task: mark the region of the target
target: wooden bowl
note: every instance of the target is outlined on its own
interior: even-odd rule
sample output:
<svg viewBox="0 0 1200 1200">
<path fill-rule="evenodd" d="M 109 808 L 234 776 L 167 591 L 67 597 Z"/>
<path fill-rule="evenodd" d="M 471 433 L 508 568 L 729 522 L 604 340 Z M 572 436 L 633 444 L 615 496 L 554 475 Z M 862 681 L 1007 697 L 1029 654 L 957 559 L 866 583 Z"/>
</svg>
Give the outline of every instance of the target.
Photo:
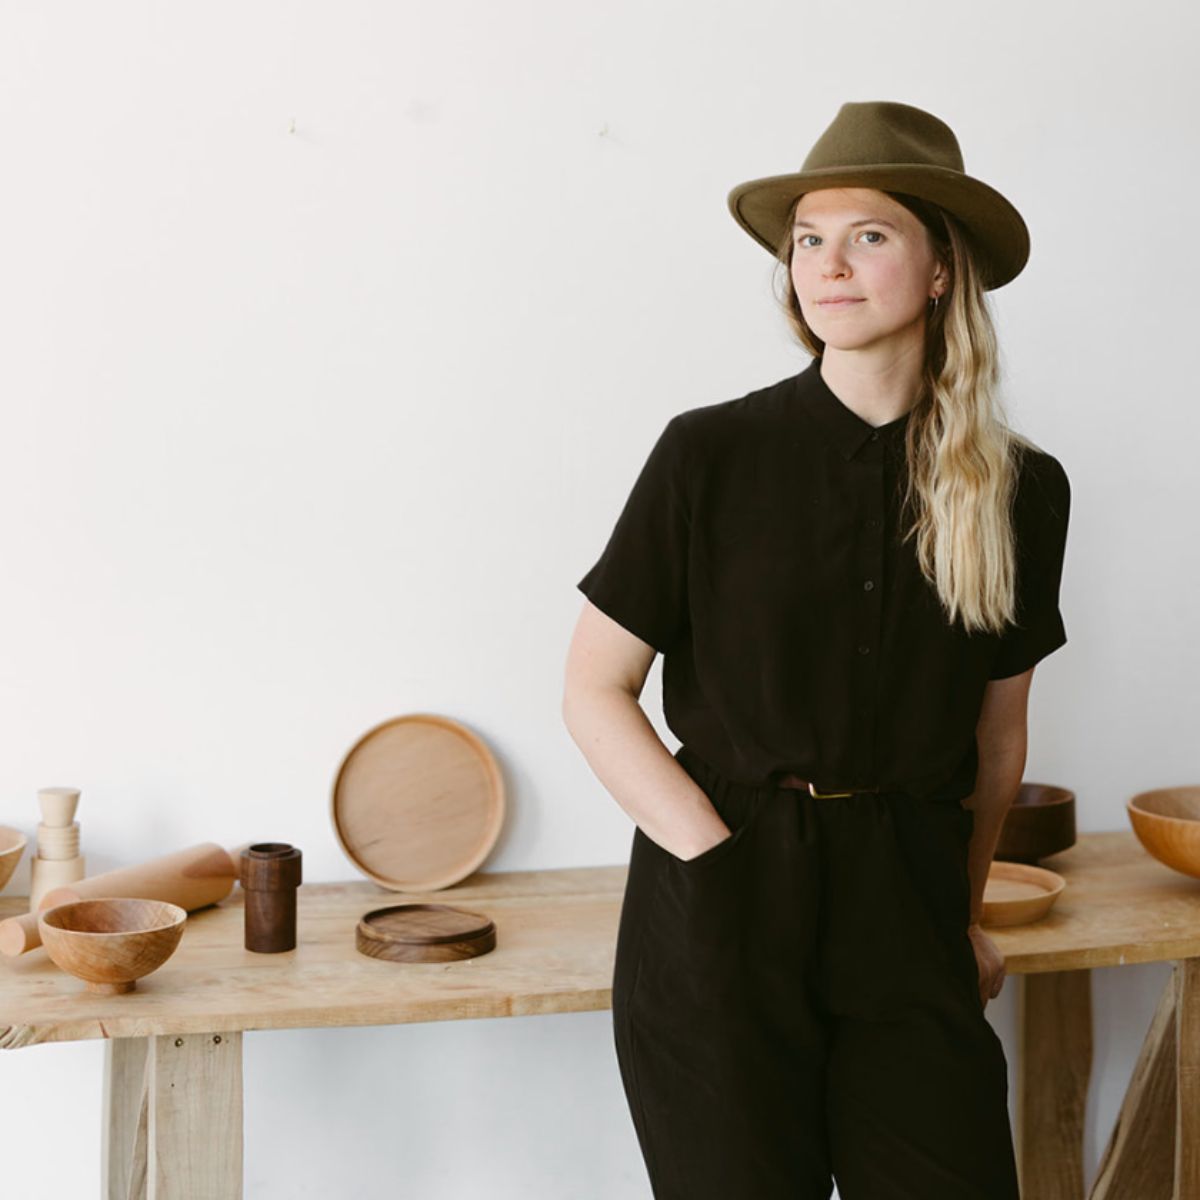
<svg viewBox="0 0 1200 1200">
<path fill-rule="evenodd" d="M 1005 816 L 994 857 L 998 860 L 1029 864 L 1073 846 L 1076 842 L 1075 793 L 1065 788 L 1046 784 L 1029 782 L 1021 784 L 1017 797 Z"/>
<path fill-rule="evenodd" d="M 118 994 L 135 990 L 135 981 L 159 968 L 177 948 L 188 916 L 185 908 L 162 901 L 128 898 L 82 899 L 46 909 L 37 914 L 39 931 L 50 958 L 65 971 L 85 981 L 88 991 L 99 994 Z"/>
<path fill-rule="evenodd" d="M 1200 878 L 1200 785 L 1153 789 L 1139 793 L 1127 801 L 1126 808 L 1134 832 L 1145 849 L 1156 859 L 1175 870 L 1192 877 Z"/>
<path fill-rule="evenodd" d="M 27 843 L 26 835 L 19 830 L 5 826 L 0 826 L 0 890 L 7 884 L 20 860 Z"/>
<path fill-rule="evenodd" d="M 1022 863 L 995 861 L 990 866 L 985 891 L 981 920 L 982 926 L 1010 926 L 1030 923 L 1045 917 L 1065 888 L 1065 879 L 1057 873 L 1042 867 Z"/>
</svg>

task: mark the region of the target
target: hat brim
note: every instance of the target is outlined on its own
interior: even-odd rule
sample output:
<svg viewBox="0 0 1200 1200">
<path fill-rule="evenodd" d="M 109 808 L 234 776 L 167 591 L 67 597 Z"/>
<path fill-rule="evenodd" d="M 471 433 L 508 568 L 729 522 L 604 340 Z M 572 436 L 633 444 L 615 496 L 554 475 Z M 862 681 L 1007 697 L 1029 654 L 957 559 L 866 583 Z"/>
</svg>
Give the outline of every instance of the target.
<svg viewBox="0 0 1200 1200">
<path fill-rule="evenodd" d="M 1030 251 L 1029 232 L 1019 212 L 1001 193 L 979 180 L 950 168 L 916 164 L 882 164 L 853 167 L 829 167 L 750 180 L 735 186 L 728 194 L 728 206 L 736 222 L 757 242 L 775 256 L 785 234 L 785 224 L 792 202 L 807 192 L 825 188 L 864 187 L 910 194 L 940 205 L 962 222 L 978 250 L 984 290 L 993 290 L 1011 281 L 1025 267 Z"/>
</svg>

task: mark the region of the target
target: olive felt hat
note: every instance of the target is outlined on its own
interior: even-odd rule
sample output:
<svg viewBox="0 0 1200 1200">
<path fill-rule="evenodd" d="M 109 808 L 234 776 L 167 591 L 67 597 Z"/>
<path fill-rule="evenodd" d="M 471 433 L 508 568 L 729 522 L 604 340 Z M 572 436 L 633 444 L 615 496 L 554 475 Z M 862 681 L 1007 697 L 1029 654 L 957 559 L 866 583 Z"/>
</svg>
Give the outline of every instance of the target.
<svg viewBox="0 0 1200 1200">
<path fill-rule="evenodd" d="M 1029 232 L 1017 209 L 994 188 L 964 173 L 961 150 L 955 134 L 945 122 L 918 107 L 891 101 L 844 102 L 833 120 L 808 153 L 799 172 L 754 179 L 735 186 L 728 195 L 728 206 L 737 223 L 774 256 L 784 238 L 791 205 L 803 193 L 824 188 L 866 187 L 912 195 L 940 206 L 960 220 L 978 253 L 985 289 L 992 290 L 1014 279 L 1025 266 L 1029 253 Z"/>
</svg>

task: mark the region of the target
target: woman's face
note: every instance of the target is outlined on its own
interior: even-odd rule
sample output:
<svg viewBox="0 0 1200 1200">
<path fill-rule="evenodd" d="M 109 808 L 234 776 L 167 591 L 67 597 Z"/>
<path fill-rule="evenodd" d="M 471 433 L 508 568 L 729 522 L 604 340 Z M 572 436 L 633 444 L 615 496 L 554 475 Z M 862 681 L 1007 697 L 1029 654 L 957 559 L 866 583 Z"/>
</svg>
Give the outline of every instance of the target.
<svg viewBox="0 0 1200 1200">
<path fill-rule="evenodd" d="M 945 290 L 945 274 L 935 257 L 927 229 L 912 213 L 881 191 L 868 188 L 834 188 L 807 192 L 799 201 L 795 215 L 791 275 L 804 318 L 811 329 L 828 346 L 850 351 L 889 341 L 901 344 L 911 339 L 923 344 L 928 300 Z M 824 303 L 834 297 L 853 297 L 852 303 Z"/>
</svg>

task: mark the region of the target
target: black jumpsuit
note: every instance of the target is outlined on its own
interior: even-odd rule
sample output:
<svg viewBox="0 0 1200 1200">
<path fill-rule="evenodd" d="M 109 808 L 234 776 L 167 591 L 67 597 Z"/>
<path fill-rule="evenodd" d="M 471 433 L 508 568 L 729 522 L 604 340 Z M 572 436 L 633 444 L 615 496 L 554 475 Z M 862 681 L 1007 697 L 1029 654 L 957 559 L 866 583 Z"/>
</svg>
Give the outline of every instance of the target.
<svg viewBox="0 0 1200 1200">
<path fill-rule="evenodd" d="M 1067 641 L 1058 601 L 1070 497 L 1067 476 L 1054 456 L 1024 447 L 1014 508 L 1017 549 L 1017 620 L 1001 634 L 969 634 L 947 621 L 900 530 L 906 415 L 875 429 L 842 403 L 823 380 L 818 359 L 800 373 L 731 401 L 692 408 L 670 419 L 641 470 L 602 555 L 577 586 L 597 607 L 663 654 L 663 715 L 681 744 L 675 758 L 711 801 L 733 834 L 690 860 L 680 860 L 635 828 L 613 975 L 614 1036 L 622 1077 L 655 1200 L 828 1200 L 835 1178 L 841 1200 L 1016 1200 L 1018 1191 L 1007 1105 L 1007 1063 L 981 1003 L 972 943 L 967 852 L 975 813 L 962 803 L 974 789 L 978 761 L 975 730 L 987 681 L 1021 673 Z M 878 791 L 824 799 L 780 784 L 791 771 L 827 790 L 878 787 Z"/>
</svg>

